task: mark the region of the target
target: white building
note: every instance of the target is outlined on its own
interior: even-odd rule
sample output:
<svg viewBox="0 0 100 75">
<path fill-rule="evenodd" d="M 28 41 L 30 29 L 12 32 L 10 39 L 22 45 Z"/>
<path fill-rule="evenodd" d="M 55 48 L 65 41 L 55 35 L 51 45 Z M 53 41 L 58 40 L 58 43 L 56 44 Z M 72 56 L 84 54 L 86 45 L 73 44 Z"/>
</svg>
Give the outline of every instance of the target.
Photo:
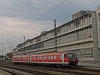
<svg viewBox="0 0 100 75">
<path fill-rule="evenodd" d="M 58 53 L 60 51 L 73 52 L 77 53 L 77 55 L 80 61 L 100 61 L 100 8 L 97 8 L 96 11 L 81 11 L 73 15 L 72 16 L 72 21 L 71 21 L 60 26 L 56 28 L 57 34 L 57 36 L 55 40 L 55 36 L 54 33 L 54 29 L 44 33 L 45 34 L 41 34 L 41 35 L 34 38 L 25 42 L 25 43 L 18 45 L 15 49 L 16 53 L 15 51 L 14 55 L 19 54 L 25 53 L 29 54 L 34 53 L 38 53 L 49 52 L 56 51 L 55 46 L 55 41 L 56 40 L 57 40 L 57 49 Z"/>
</svg>

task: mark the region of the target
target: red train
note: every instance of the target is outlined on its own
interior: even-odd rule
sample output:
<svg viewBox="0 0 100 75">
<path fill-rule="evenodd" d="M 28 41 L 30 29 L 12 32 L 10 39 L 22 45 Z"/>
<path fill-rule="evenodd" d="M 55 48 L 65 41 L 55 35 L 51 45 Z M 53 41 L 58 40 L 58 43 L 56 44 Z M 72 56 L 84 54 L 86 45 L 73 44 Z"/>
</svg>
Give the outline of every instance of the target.
<svg viewBox="0 0 100 75">
<path fill-rule="evenodd" d="M 45 64 L 51 64 L 60 65 L 64 65 L 77 66 L 78 60 L 78 59 L 75 53 L 59 52 L 52 52 L 54 53 L 49 53 L 37 54 L 23 55 L 19 55 L 13 56 L 12 61 L 14 63 L 26 63 L 31 64 L 29 63 L 33 64 L 31 63 Z"/>
</svg>

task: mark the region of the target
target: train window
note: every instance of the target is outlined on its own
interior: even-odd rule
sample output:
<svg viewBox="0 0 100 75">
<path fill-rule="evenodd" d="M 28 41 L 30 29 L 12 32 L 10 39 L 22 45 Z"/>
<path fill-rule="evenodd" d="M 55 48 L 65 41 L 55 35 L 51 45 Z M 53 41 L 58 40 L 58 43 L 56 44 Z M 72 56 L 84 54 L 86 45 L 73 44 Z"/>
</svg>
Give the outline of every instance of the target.
<svg viewBox="0 0 100 75">
<path fill-rule="evenodd" d="M 61 60 L 62 58 L 62 56 L 58 56 L 60 57 Z"/>
<path fill-rule="evenodd" d="M 37 59 L 37 57 L 34 58 Z"/>
<path fill-rule="evenodd" d="M 38 57 L 35 57 L 35 59 L 38 59 Z"/>
<path fill-rule="evenodd" d="M 24 60 L 27 58 L 23 57 L 23 61 Z"/>
<path fill-rule="evenodd" d="M 46 57 L 45 58 L 46 60 Z"/>
<path fill-rule="evenodd" d="M 40 58 L 38 59 L 41 59 L 41 55 Z"/>
<path fill-rule="evenodd" d="M 38 59 L 38 57 L 35 58 Z"/>
<path fill-rule="evenodd" d="M 53 58 L 54 60 L 54 55 Z"/>
<path fill-rule="evenodd" d="M 37 58 L 40 59 L 40 57 Z"/>
<path fill-rule="evenodd" d="M 42 57 L 39 58 L 42 59 Z"/>
<path fill-rule="evenodd" d="M 53 59 L 53 56 L 51 56 L 51 59 Z"/>
<path fill-rule="evenodd" d="M 68 58 L 77 58 L 76 54 L 72 53 L 68 53 Z"/>
<path fill-rule="evenodd" d="M 35 57 L 34 58 L 35 60 Z"/>
<path fill-rule="evenodd" d="M 42 58 L 43 59 L 45 59 L 44 55 Z"/>
<path fill-rule="evenodd" d="M 50 56 L 48 56 L 48 59 L 50 59 Z"/>
<path fill-rule="evenodd" d="M 68 57 L 66 56 L 68 55 L 64 54 L 64 58 Z"/>
<path fill-rule="evenodd" d="M 54 56 L 54 59 L 56 59 L 56 56 Z"/>
</svg>

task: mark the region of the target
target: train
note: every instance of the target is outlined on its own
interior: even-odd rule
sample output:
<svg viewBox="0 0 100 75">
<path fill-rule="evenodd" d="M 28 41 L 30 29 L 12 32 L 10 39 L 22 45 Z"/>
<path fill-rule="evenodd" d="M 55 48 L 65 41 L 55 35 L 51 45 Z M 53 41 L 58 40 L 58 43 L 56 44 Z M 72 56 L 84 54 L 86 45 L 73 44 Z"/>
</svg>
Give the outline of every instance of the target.
<svg viewBox="0 0 100 75">
<path fill-rule="evenodd" d="M 48 53 L 34 54 L 25 54 L 13 56 L 12 61 L 12 62 L 16 64 L 16 63 L 20 63 L 33 64 L 48 64 L 61 65 L 77 66 L 78 60 L 77 55 L 75 53 L 71 53 L 70 51 L 70 53 L 64 52 L 50 52 L 52 53 Z"/>
</svg>

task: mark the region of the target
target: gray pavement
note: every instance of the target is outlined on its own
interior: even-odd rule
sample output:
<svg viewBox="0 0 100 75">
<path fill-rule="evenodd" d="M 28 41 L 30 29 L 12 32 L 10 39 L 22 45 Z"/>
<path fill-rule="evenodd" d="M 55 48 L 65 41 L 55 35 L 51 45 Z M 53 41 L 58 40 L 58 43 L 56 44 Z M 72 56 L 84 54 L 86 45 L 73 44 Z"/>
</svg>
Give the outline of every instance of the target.
<svg viewBox="0 0 100 75">
<path fill-rule="evenodd" d="M 100 69 L 100 62 L 92 62 L 89 61 L 85 62 L 78 62 L 78 66 L 84 66 L 96 68 Z"/>
</svg>

